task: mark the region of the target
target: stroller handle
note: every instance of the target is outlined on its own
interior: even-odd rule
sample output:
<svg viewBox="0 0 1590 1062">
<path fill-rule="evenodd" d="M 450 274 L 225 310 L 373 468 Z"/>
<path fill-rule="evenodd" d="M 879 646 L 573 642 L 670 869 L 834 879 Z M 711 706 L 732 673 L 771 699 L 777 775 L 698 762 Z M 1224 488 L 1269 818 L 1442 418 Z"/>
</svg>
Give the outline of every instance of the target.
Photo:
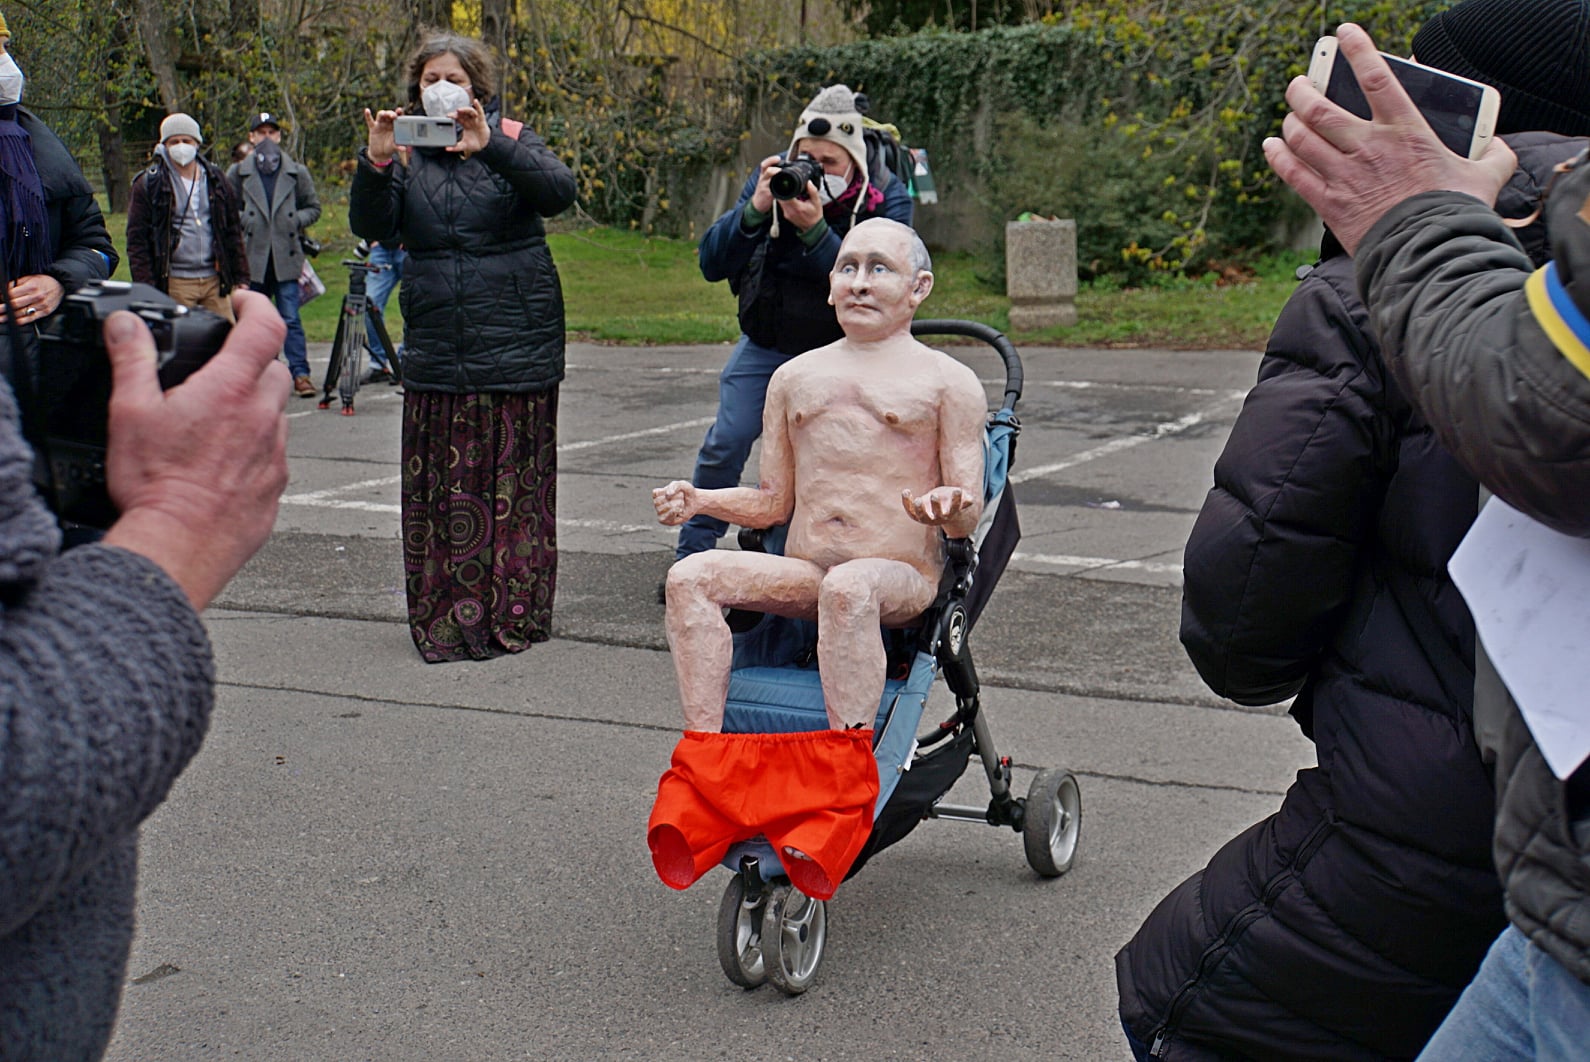
<svg viewBox="0 0 1590 1062">
<path fill-rule="evenodd" d="M 1013 343 L 1001 331 L 980 322 L 954 319 L 929 319 L 913 321 L 911 328 L 912 336 L 937 335 L 954 335 L 981 340 L 994 348 L 1004 363 L 1006 382 L 1003 402 L 1004 408 L 1013 409 L 1021 396 L 1024 379 L 1022 363 Z"/>
</svg>

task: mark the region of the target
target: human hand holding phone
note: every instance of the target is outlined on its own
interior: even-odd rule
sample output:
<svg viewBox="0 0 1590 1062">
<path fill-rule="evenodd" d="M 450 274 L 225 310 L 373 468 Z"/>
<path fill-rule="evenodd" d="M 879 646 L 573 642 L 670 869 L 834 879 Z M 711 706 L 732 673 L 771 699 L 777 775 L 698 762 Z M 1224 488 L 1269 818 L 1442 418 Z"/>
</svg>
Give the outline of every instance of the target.
<svg viewBox="0 0 1590 1062">
<path fill-rule="evenodd" d="M 1506 144 L 1493 137 L 1481 158 L 1472 161 L 1451 151 L 1440 140 L 1360 26 L 1344 22 L 1336 34 L 1340 56 L 1349 62 L 1374 117 L 1367 121 L 1331 102 L 1304 75 L 1294 79 L 1285 92 L 1291 111 L 1283 121 L 1282 136 L 1268 138 L 1262 147 L 1273 170 L 1314 208 L 1350 254 L 1384 213 L 1405 199 L 1422 192 L 1444 190 L 1463 192 L 1491 204 L 1516 167 L 1516 158 Z"/>
<path fill-rule="evenodd" d="M 1494 132 L 1501 99 L 1498 90 L 1489 85 L 1381 52 L 1381 57 L 1435 133 L 1449 149 L 1466 158 L 1475 159 L 1484 154 Z M 1340 57 L 1337 37 L 1327 36 L 1318 39 L 1311 55 L 1308 77 L 1311 84 L 1330 100 L 1360 118 L 1370 120 L 1374 115 L 1350 63 Z"/>
</svg>

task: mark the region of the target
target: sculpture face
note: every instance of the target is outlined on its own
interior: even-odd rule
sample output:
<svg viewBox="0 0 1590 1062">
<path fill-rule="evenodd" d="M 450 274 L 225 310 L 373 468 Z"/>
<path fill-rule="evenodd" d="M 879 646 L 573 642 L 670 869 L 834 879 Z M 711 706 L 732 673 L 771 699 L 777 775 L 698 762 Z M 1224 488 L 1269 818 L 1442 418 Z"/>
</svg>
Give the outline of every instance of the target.
<svg viewBox="0 0 1590 1062">
<path fill-rule="evenodd" d="M 856 226 L 844 241 L 830 277 L 830 301 L 848 338 L 859 340 L 869 340 L 907 332 L 916 308 L 932 288 L 932 274 L 914 269 L 911 262 L 911 232 L 904 226 L 886 222 L 867 221 Z"/>
</svg>

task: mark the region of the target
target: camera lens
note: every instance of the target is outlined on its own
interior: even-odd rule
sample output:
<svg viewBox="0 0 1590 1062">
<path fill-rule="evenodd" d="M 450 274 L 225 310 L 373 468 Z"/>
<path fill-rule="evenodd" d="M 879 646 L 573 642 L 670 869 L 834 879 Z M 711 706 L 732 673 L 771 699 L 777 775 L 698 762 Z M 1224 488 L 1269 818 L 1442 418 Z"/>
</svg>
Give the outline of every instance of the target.
<svg viewBox="0 0 1590 1062">
<path fill-rule="evenodd" d="M 804 193 L 807 184 L 817 182 L 821 177 L 823 172 L 820 164 L 813 159 L 806 157 L 783 163 L 770 179 L 769 188 L 775 198 L 781 200 L 790 200 L 798 198 Z"/>
</svg>

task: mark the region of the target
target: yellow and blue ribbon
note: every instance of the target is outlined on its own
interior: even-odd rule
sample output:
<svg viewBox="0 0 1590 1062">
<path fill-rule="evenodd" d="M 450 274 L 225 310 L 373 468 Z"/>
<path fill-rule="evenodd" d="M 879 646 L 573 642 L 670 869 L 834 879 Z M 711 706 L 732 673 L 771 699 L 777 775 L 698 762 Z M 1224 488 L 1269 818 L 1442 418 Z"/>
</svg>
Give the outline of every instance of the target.
<svg viewBox="0 0 1590 1062">
<path fill-rule="evenodd" d="M 1590 378 L 1590 321 L 1574 302 L 1559 278 L 1553 261 L 1530 276 L 1525 286 L 1529 307 L 1540 326 L 1560 352 L 1586 376 Z"/>
</svg>

